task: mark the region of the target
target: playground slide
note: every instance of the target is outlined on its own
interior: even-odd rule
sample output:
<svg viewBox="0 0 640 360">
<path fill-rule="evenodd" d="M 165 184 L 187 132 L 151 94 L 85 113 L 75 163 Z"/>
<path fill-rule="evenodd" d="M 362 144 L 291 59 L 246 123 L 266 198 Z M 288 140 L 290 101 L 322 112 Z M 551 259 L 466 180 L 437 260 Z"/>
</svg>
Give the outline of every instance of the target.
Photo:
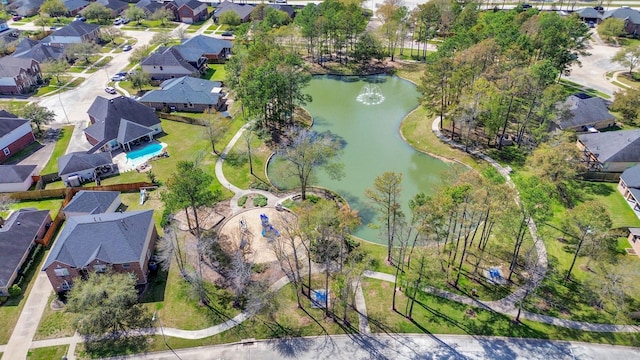
<svg viewBox="0 0 640 360">
<path fill-rule="evenodd" d="M 146 198 L 146 193 L 145 189 L 142 189 L 140 192 L 140 200 L 139 205 L 143 205 Z"/>
</svg>

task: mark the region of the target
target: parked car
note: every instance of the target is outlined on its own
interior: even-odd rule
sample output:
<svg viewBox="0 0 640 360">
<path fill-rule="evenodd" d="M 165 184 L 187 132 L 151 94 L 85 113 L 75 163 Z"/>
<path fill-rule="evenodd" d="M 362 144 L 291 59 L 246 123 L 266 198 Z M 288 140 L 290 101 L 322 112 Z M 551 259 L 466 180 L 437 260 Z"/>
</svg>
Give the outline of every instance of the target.
<svg viewBox="0 0 640 360">
<path fill-rule="evenodd" d="M 73 20 L 74 21 L 84 21 L 82 22 L 86 21 L 86 18 L 82 16 L 77 15 Z"/>
<path fill-rule="evenodd" d="M 113 81 L 122 81 L 126 80 L 126 76 L 118 75 L 117 74 L 111 77 L 112 82 Z"/>
<path fill-rule="evenodd" d="M 119 72 L 114 75 L 125 77 L 127 76 L 127 73 L 125 72 Z"/>
<path fill-rule="evenodd" d="M 128 24 L 130 21 L 130 19 L 126 18 L 122 18 L 121 22 L 123 23 L 121 24 Z"/>
<path fill-rule="evenodd" d="M 22 16 L 18 15 L 14 15 L 12 18 L 13 21 L 18 21 L 22 19 Z"/>
<path fill-rule="evenodd" d="M 110 94 L 116 94 L 116 89 L 112 87 L 106 87 L 105 89 L 105 93 L 106 92 Z"/>
<path fill-rule="evenodd" d="M 116 18 L 113 23 L 115 25 L 119 25 L 123 24 L 122 19 L 120 18 Z"/>
<path fill-rule="evenodd" d="M 233 36 L 233 33 L 229 31 L 226 31 L 222 33 L 221 36 L 228 37 Z"/>
<path fill-rule="evenodd" d="M 130 51 L 132 49 L 131 45 L 124 45 L 122 49 L 124 51 Z"/>
</svg>

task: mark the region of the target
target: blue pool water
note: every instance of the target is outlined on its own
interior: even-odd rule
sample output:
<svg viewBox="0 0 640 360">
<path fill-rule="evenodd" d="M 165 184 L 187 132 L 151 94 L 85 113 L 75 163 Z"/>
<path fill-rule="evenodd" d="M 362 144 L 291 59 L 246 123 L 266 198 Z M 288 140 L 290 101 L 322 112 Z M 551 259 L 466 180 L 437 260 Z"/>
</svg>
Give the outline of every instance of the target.
<svg viewBox="0 0 640 360">
<path fill-rule="evenodd" d="M 136 161 L 140 158 L 145 157 L 148 159 L 152 157 L 160 154 L 162 150 L 162 145 L 158 143 L 152 143 L 140 149 L 127 153 L 126 157 L 130 161 Z"/>
</svg>

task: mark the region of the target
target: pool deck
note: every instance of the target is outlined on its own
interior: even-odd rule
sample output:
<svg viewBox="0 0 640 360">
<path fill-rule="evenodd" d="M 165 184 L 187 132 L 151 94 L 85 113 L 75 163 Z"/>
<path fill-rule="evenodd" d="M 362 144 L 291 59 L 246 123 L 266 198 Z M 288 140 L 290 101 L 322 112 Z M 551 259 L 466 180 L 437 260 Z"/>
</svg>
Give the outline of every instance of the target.
<svg viewBox="0 0 640 360">
<path fill-rule="evenodd" d="M 131 163 L 127 158 L 127 152 L 121 150 L 117 154 L 112 157 L 113 163 L 117 165 L 120 172 L 122 173 L 131 171 L 135 169 L 143 164 L 148 164 L 150 165 L 148 160 L 142 162 L 136 163 Z M 144 144 L 144 146 L 150 146 L 148 145 L 154 144 L 158 144 L 162 145 L 162 149 L 159 153 L 166 151 L 167 147 L 166 143 L 159 142 L 154 140 L 154 141 Z M 131 151 L 140 150 L 143 146 L 138 146 Z"/>
</svg>

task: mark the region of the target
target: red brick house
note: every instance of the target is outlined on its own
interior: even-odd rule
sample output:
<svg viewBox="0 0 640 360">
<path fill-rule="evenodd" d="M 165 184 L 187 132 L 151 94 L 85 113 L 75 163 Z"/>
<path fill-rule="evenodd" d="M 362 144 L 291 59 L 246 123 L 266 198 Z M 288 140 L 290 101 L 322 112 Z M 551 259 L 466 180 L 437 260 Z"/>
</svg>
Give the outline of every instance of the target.
<svg viewBox="0 0 640 360">
<path fill-rule="evenodd" d="M 189 24 L 198 22 L 206 20 L 208 17 L 208 12 L 206 3 L 201 2 L 197 0 L 175 0 L 171 2 L 166 4 L 165 7 L 173 11 L 177 20 L 178 21 Z"/>
<path fill-rule="evenodd" d="M 136 277 L 138 285 L 147 283 L 148 268 L 157 237 L 157 233 L 153 217 L 153 210 L 145 211 L 121 212 L 74 216 L 68 218 L 65 226 L 55 242 L 43 267 L 55 291 L 59 293 L 69 290 L 75 281 L 86 278 L 90 272 L 104 273 L 108 272 L 129 273 Z"/>
<path fill-rule="evenodd" d="M 37 85 L 41 81 L 42 77 L 39 64 L 36 60 L 28 58 L 21 58 L 9 56 L 0 57 L 0 94 L 8 95 L 21 94 L 29 92 L 33 86 Z"/>
<path fill-rule="evenodd" d="M 29 120 L 18 118 L 14 115 L 4 111 L 0 113 L 0 163 L 2 163 L 11 156 L 29 145 L 35 141 L 31 125 Z"/>
</svg>

